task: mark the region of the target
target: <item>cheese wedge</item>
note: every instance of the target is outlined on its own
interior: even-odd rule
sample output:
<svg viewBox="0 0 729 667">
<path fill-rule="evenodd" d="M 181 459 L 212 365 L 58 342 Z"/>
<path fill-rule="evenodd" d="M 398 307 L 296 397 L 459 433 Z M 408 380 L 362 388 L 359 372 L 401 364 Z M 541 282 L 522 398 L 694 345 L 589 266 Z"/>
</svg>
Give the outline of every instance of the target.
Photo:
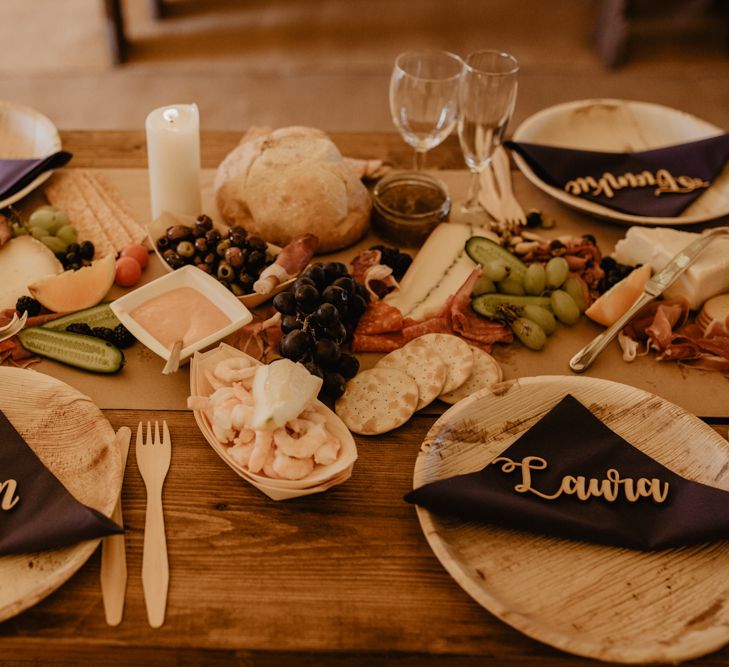
<svg viewBox="0 0 729 667">
<path fill-rule="evenodd" d="M 399 309 L 403 316 L 421 321 L 438 312 L 452 295 L 461 287 L 476 265 L 465 252 L 465 243 L 472 236 L 477 235 L 495 239 L 495 234 L 481 227 L 458 223 L 441 223 L 431 234 L 422 246 L 400 284 L 400 289 L 388 295 L 384 300 L 390 305 Z"/>
<path fill-rule="evenodd" d="M 729 291 L 729 238 L 716 238 L 701 254 L 694 264 L 685 271 L 664 293 L 665 298 L 684 298 L 692 310 L 698 309 L 705 301 L 715 295 Z M 698 234 L 666 228 L 634 227 L 628 229 L 625 238 L 617 243 L 613 255 L 618 262 L 633 266 L 639 264 L 650 265 L 654 272 L 659 271 L 679 252 L 699 236 Z"/>
</svg>

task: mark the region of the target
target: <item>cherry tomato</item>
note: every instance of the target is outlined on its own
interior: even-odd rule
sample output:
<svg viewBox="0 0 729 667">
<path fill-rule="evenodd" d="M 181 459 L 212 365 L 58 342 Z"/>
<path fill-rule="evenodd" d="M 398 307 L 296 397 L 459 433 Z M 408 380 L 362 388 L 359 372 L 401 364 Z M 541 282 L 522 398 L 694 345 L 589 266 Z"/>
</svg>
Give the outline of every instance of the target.
<svg viewBox="0 0 729 667">
<path fill-rule="evenodd" d="M 140 244 L 131 244 L 122 249 L 120 253 L 120 257 L 132 257 L 137 261 L 142 269 L 147 267 L 149 259 L 149 254 L 146 248 Z"/>
<path fill-rule="evenodd" d="M 130 256 L 119 257 L 116 263 L 115 283 L 122 287 L 130 287 L 137 284 L 141 277 L 142 268 L 137 260 Z"/>
</svg>

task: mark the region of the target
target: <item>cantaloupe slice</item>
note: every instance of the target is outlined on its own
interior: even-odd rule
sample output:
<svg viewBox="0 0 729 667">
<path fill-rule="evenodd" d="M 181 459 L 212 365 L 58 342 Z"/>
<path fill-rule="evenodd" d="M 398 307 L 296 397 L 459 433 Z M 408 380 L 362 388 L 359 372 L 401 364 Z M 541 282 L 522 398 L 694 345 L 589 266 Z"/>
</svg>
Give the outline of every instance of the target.
<svg viewBox="0 0 729 667">
<path fill-rule="evenodd" d="M 610 326 L 631 307 L 643 291 L 645 285 L 651 275 L 652 269 L 648 264 L 636 269 L 602 295 L 586 310 L 585 314 L 594 321 L 605 326 Z"/>
<path fill-rule="evenodd" d="M 58 274 L 44 277 L 29 285 L 28 289 L 33 297 L 49 310 L 56 312 L 72 312 L 94 306 L 102 300 L 113 284 L 115 273 L 115 257 L 110 254 L 103 258 L 96 260 L 90 265 L 74 271 L 68 270 Z"/>
</svg>

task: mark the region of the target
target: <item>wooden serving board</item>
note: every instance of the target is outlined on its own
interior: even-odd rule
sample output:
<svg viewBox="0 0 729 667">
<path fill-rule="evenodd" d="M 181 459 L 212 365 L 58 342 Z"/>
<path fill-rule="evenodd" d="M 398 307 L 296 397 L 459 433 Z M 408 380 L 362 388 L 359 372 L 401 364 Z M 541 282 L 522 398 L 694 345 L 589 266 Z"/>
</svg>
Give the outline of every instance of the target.
<svg viewBox="0 0 729 667">
<path fill-rule="evenodd" d="M 165 363 L 140 343 L 125 351 L 126 365 L 120 375 L 100 376 L 70 368 L 51 361 L 43 361 L 35 367 L 40 371 L 61 379 L 91 397 L 100 408 L 147 409 L 185 409 L 189 388 L 189 373 L 186 367 L 174 375 L 164 376 L 160 373 Z M 653 353 L 629 363 L 623 362 L 619 346 L 614 342 L 599 358 L 585 374 L 635 386 L 659 395 L 702 417 L 729 417 L 729 381 L 719 373 L 685 368 L 670 362 L 657 362 Z M 604 328 L 583 317 L 575 327 L 559 327 L 542 352 L 532 352 L 519 344 L 495 346 L 494 354 L 507 379 L 539 375 L 573 375 L 568 366 L 569 359 Z M 625 233 L 625 227 L 609 224 L 565 208 L 558 202 L 536 189 L 519 172 L 513 172 L 515 195 L 525 209 L 536 208 L 556 222 L 555 228 L 539 232 L 548 239 L 564 235 L 593 234 L 603 254 L 609 254 Z M 150 216 L 148 174 L 145 169 L 108 169 L 103 172 L 142 223 L 147 224 Z M 448 186 L 454 202 L 464 201 L 469 184 L 469 173 L 462 171 L 439 171 L 438 175 Z M 316 257 L 318 261 L 335 260 L 349 262 L 358 252 L 382 241 L 371 233 L 355 245 L 330 255 Z M 212 186 L 215 169 L 206 169 L 201 172 L 202 207 L 215 218 L 216 212 Z M 141 280 L 145 283 L 165 274 L 165 270 L 155 256 L 151 256 L 149 265 Z M 43 203 L 42 192 L 38 191 L 24 203 L 24 211 Z M 371 367 L 382 355 L 360 354 L 363 368 Z M 126 291 L 115 287 L 107 296 L 107 301 L 121 296 Z M 436 401 L 427 411 L 439 413 L 446 406 Z M 450 219 L 457 223 L 459 215 L 457 203 Z M 405 249 L 414 254 L 418 249 Z"/>
<path fill-rule="evenodd" d="M 531 637 L 565 651 L 602 660 L 626 663 L 673 662 L 701 656 L 729 642 L 729 540 L 656 552 L 642 552 L 532 534 L 439 516 L 417 507 L 421 527 L 436 556 L 466 592 L 497 617 Z M 558 403 L 569 392 L 615 432 L 674 472 L 699 482 L 729 490 L 729 444 L 707 425 L 675 405 L 639 389 L 594 378 L 545 376 L 506 382 L 475 394 L 444 413 L 427 434 L 415 466 L 414 486 L 481 469 Z"/>
<path fill-rule="evenodd" d="M 44 464 L 77 500 L 110 516 L 120 491 L 122 480 L 121 458 L 115 443 L 115 434 L 110 424 L 90 399 L 58 380 L 32 370 L 0 367 L 0 408 Z M 95 550 L 100 539 L 82 542 L 70 547 L 34 553 L 0 557 L 0 621 L 13 616 L 35 604 L 57 589 L 81 567 Z"/>
</svg>

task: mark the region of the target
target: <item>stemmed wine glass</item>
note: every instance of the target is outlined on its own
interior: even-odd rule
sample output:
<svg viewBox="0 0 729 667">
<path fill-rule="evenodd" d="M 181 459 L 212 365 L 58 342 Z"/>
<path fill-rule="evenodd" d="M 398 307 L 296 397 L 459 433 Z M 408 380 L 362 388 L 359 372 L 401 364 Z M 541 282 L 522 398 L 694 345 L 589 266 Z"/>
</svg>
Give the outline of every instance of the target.
<svg viewBox="0 0 729 667">
<path fill-rule="evenodd" d="M 423 170 L 426 151 L 441 143 L 455 127 L 457 119 L 458 85 L 463 69 L 463 62 L 457 55 L 444 51 L 425 51 L 404 52 L 397 57 L 390 81 L 389 97 L 391 114 L 395 125 L 407 143 L 415 149 L 415 170 Z"/>
<path fill-rule="evenodd" d="M 479 211 L 478 202 L 480 175 L 488 167 L 494 151 L 500 144 L 514 109 L 516 100 L 518 64 L 515 58 L 508 53 L 490 50 L 472 52 L 465 60 L 464 72 L 459 85 L 459 102 L 458 135 L 464 157 L 472 176 L 468 197 L 463 206 L 463 212 L 468 213 Z"/>
</svg>

